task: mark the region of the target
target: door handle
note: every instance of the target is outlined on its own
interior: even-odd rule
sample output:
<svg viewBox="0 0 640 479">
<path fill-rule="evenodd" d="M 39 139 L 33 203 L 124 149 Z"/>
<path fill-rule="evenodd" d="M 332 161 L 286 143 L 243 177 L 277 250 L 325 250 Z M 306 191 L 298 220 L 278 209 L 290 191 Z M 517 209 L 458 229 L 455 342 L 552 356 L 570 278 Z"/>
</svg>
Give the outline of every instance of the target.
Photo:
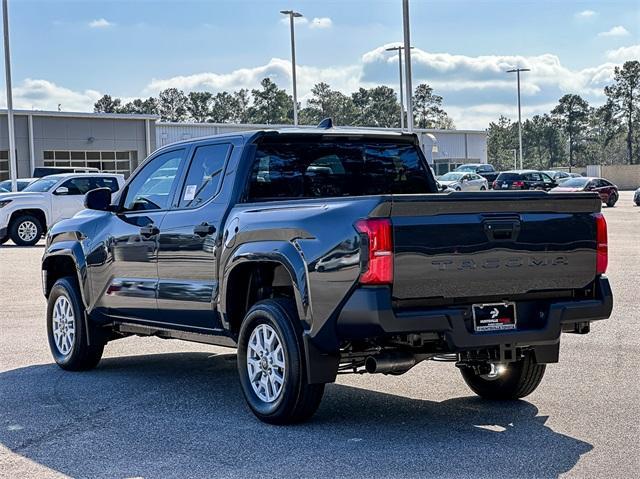
<svg viewBox="0 0 640 479">
<path fill-rule="evenodd" d="M 209 235 L 210 235 L 216 232 L 216 227 L 205 222 L 203 223 L 195 226 L 194 229 L 194 234 L 199 235 L 197 236 L 203 237 Z"/>
<path fill-rule="evenodd" d="M 142 237 L 148 238 L 157 235 L 160 231 L 157 226 L 153 225 L 155 224 L 151 224 L 140 228 L 140 233 Z"/>
</svg>

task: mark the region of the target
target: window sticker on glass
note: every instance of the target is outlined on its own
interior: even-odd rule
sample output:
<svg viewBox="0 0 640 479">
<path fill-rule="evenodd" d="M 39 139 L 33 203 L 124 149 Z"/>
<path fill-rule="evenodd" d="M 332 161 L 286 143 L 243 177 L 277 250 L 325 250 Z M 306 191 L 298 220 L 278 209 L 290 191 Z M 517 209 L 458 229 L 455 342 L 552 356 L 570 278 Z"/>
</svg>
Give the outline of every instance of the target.
<svg viewBox="0 0 640 479">
<path fill-rule="evenodd" d="M 197 185 L 187 185 L 185 189 L 184 198 L 183 196 L 183 201 L 192 201 L 194 198 L 196 194 L 197 189 Z"/>
</svg>

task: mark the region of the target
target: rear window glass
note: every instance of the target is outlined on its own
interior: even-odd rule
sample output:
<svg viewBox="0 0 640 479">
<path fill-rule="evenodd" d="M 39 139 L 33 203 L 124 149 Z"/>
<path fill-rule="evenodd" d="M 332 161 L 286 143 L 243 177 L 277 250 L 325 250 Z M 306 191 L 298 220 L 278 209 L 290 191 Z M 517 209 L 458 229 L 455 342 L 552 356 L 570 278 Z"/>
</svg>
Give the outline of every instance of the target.
<svg viewBox="0 0 640 479">
<path fill-rule="evenodd" d="M 573 178 L 566 181 L 561 184 L 562 187 L 584 187 L 589 182 L 589 178 Z"/>
<path fill-rule="evenodd" d="M 498 181 L 505 180 L 509 181 L 510 180 L 519 180 L 521 179 L 521 175 L 517 173 L 500 173 L 498 177 L 497 178 Z"/>
<path fill-rule="evenodd" d="M 391 142 L 335 140 L 322 141 L 303 139 L 297 141 L 285 142 L 266 141 L 258 146 L 251 176 L 248 195 L 249 201 L 262 201 L 281 198 L 314 198 L 392 194 L 428 193 L 437 191 L 433 177 L 428 173 L 420 155 L 413 144 Z"/>
</svg>

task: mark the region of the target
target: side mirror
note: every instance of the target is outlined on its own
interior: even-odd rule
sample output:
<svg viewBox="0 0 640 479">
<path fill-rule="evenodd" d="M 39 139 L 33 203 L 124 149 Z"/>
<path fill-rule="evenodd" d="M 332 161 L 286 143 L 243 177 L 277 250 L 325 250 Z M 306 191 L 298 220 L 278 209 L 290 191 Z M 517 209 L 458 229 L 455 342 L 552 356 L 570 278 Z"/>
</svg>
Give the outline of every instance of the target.
<svg viewBox="0 0 640 479">
<path fill-rule="evenodd" d="M 110 211 L 111 199 L 111 190 L 108 188 L 100 188 L 89 191 L 87 194 L 86 193 L 84 202 L 85 208 L 93 210 L 102 211 Z"/>
<path fill-rule="evenodd" d="M 55 190 L 55 194 L 58 195 L 66 195 L 69 193 L 69 189 L 67 187 L 61 186 Z"/>
</svg>

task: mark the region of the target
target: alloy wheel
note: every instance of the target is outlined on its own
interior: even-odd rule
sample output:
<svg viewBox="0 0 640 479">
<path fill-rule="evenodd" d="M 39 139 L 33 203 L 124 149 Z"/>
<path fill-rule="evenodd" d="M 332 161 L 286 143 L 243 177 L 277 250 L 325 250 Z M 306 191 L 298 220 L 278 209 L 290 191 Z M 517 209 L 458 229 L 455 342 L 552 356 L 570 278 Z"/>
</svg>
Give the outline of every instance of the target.
<svg viewBox="0 0 640 479">
<path fill-rule="evenodd" d="M 28 220 L 21 222 L 18 226 L 17 232 L 18 236 L 21 240 L 25 242 L 29 242 L 33 241 L 36 237 L 38 229 L 35 223 L 31 221 Z"/>
<path fill-rule="evenodd" d="M 71 352 L 75 339 L 75 317 L 72 305 L 68 298 L 64 296 L 61 296 L 56 299 L 53 309 L 52 331 L 55 345 L 61 355 L 66 356 Z"/>
<path fill-rule="evenodd" d="M 249 379 L 254 392 L 261 400 L 267 403 L 273 403 L 281 396 L 284 389 L 286 366 L 285 354 L 281 339 L 273 327 L 267 324 L 259 324 L 252 332 L 248 342 L 246 362 Z"/>
</svg>

